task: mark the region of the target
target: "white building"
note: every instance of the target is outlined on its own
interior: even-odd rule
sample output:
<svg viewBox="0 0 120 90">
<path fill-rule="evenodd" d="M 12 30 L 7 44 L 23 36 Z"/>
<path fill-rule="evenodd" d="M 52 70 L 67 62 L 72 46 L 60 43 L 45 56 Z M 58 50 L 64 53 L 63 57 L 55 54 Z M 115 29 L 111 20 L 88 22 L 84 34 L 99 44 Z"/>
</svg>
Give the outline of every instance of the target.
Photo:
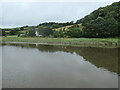
<svg viewBox="0 0 120 90">
<path fill-rule="evenodd" d="M 35 35 L 41 37 L 39 36 L 43 36 L 39 34 L 37 30 L 35 33 Z"/>
</svg>

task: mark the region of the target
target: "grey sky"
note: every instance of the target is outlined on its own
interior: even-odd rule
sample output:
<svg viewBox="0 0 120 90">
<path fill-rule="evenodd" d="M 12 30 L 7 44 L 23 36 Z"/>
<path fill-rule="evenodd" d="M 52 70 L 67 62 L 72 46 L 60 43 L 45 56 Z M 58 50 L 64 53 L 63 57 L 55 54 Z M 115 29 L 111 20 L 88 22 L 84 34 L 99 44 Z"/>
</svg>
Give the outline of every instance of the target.
<svg viewBox="0 0 120 90">
<path fill-rule="evenodd" d="M 16 27 L 28 25 L 37 25 L 43 22 L 60 22 L 75 21 L 87 15 L 98 8 L 104 6 L 111 4 L 113 2 L 73 2 L 55 2 L 23 2 L 8 2 L 4 3 L 0 3 L 0 21 L 1 19 L 0 27 L 6 27 L 4 28 L 12 27 Z"/>
</svg>

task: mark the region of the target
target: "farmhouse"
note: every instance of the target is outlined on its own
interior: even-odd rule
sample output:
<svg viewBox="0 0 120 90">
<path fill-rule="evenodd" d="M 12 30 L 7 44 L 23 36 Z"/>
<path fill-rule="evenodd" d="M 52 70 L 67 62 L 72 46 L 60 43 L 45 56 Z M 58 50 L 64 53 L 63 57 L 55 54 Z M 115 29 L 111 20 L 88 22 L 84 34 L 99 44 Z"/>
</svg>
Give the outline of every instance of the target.
<svg viewBox="0 0 120 90">
<path fill-rule="evenodd" d="M 35 31 L 35 35 L 40 37 L 43 36 L 39 34 L 38 31 Z"/>
</svg>

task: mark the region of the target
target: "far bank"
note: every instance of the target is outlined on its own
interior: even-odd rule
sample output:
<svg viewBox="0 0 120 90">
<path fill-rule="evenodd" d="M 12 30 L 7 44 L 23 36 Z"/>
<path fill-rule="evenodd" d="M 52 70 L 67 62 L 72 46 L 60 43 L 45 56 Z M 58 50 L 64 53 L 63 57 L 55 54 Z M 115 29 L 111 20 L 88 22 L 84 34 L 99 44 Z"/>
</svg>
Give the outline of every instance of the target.
<svg viewBox="0 0 120 90">
<path fill-rule="evenodd" d="M 111 48 L 115 48 L 120 47 L 120 45 L 118 41 L 119 41 L 119 38 L 48 38 L 32 37 L 1 37 L 0 40 L 1 41 L 4 43 L 8 42 L 15 43 L 35 43 L 42 44 L 57 45 L 67 45 L 71 46 L 86 47 L 96 47 Z"/>
</svg>

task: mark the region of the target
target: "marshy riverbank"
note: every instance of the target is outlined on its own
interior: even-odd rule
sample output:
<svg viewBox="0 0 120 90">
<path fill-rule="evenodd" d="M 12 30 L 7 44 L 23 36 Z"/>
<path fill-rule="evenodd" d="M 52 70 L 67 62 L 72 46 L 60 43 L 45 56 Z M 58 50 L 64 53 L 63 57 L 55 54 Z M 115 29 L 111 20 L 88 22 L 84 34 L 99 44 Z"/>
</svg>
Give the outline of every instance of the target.
<svg viewBox="0 0 120 90">
<path fill-rule="evenodd" d="M 38 44 L 42 44 L 57 45 L 65 45 L 70 46 L 85 47 L 100 47 L 111 48 L 115 48 L 120 47 L 120 45 L 118 41 L 119 41 L 119 38 L 48 38 L 32 37 L 2 37 L 1 36 L 0 41 L 4 43 L 6 42 L 17 43 L 30 43 L 34 44 L 32 43 Z"/>
</svg>

